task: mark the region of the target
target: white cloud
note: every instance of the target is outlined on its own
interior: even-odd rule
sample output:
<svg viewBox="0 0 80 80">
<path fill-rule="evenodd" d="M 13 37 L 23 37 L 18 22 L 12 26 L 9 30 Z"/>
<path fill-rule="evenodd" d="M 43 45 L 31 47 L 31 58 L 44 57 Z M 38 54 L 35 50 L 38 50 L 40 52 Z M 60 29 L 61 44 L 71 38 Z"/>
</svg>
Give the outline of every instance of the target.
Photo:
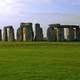
<svg viewBox="0 0 80 80">
<path fill-rule="evenodd" d="M 60 6 L 64 4 L 68 6 L 71 5 L 80 5 L 80 0 L 0 0 L 0 15 L 14 15 L 23 13 L 32 12 L 36 12 L 40 11 L 41 13 L 41 9 L 43 13 L 43 11 L 46 12 L 53 11 L 51 12 L 55 11 L 55 12 L 59 10 L 57 9 L 63 8 Z M 56 8 L 58 7 L 59 7 L 61 8 Z M 70 10 L 72 11 L 74 10 L 71 10 L 72 8 Z M 56 4 L 56 7 L 55 6 Z M 65 10 L 65 7 L 64 8 Z"/>
<path fill-rule="evenodd" d="M 20 21 L 27 20 L 25 19 L 30 20 L 35 22 L 38 21 L 42 22 L 46 24 L 47 23 L 57 22 L 64 23 L 64 24 L 67 23 L 67 24 L 69 23 L 73 24 L 73 23 L 77 24 L 75 23 L 79 23 L 80 19 L 80 17 L 78 18 L 77 16 L 73 17 L 65 15 L 60 14 L 61 11 L 62 13 L 62 9 L 60 8 L 64 8 L 63 10 L 63 12 L 65 8 L 66 7 L 61 6 L 64 4 L 64 6 L 67 5 L 68 8 L 68 5 L 78 5 L 80 4 L 80 0 L 0 0 L 0 20 L 1 18 L 0 23 L 2 19 L 2 23 L 12 23 L 12 20 L 15 24 L 16 22 L 18 23 Z M 42 16 L 35 15 L 35 16 L 28 13 L 34 12 L 35 12 L 35 13 L 39 11 L 41 12 L 40 14 L 43 12 L 49 12 L 48 10 L 48 6 L 50 10 L 51 9 L 52 12 L 55 12 L 60 10 L 59 15 L 57 14 L 49 14 L 45 15 L 47 14 L 42 14 Z M 55 4 L 56 6 L 56 7 L 54 6 Z M 74 11 L 76 10 L 71 10 Z"/>
<path fill-rule="evenodd" d="M 30 11 L 31 13 L 31 10 L 34 11 L 32 10 L 36 11 L 33 9 L 35 6 L 35 5 L 39 6 L 38 5 L 48 4 L 52 1 L 50 0 L 0 0 L 0 15 L 2 15 L 9 14 L 7 15 L 13 14 L 20 13 L 20 11 L 24 11 L 29 12 Z"/>
</svg>

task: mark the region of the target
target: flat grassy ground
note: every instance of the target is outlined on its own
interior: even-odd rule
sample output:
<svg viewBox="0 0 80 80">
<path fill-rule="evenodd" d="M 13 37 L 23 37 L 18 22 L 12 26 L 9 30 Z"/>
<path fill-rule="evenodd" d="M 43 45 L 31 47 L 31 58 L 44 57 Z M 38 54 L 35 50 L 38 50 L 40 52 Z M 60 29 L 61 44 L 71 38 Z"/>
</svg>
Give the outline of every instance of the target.
<svg viewBox="0 0 80 80">
<path fill-rule="evenodd" d="M 0 42 L 0 80 L 80 80 L 80 42 L 59 42 L 61 43 L 57 42 L 26 42 L 22 43 L 18 42 L 12 42 L 14 43 L 10 42 L 11 43 L 7 42 Z"/>
</svg>

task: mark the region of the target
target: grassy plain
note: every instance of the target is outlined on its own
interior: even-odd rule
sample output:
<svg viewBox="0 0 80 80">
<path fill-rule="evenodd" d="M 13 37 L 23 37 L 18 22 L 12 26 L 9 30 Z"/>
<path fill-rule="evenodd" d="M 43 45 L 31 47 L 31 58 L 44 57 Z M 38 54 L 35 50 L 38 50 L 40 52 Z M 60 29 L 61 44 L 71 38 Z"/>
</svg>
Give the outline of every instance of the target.
<svg viewBox="0 0 80 80">
<path fill-rule="evenodd" d="M 0 42 L 0 80 L 80 80 L 80 42 Z"/>
</svg>

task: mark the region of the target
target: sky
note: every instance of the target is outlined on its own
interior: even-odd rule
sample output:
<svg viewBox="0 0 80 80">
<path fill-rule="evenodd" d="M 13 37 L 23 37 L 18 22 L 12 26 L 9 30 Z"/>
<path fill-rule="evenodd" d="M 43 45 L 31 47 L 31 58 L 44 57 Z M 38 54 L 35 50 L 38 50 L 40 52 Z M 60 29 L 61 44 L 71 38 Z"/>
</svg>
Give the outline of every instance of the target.
<svg viewBox="0 0 80 80">
<path fill-rule="evenodd" d="M 53 23 L 54 25 L 54 23 L 67 24 L 75 24 L 80 25 L 80 0 L 0 0 L 0 27 L 2 30 L 4 26 L 9 25 L 13 25 L 13 26 L 16 32 L 16 29 L 20 26 L 18 25 L 22 22 L 32 22 L 33 24 L 38 23 L 40 23 L 42 28 L 43 28 L 44 32 L 44 35 L 46 35 L 46 30 L 48 27 L 48 25 Z"/>
</svg>

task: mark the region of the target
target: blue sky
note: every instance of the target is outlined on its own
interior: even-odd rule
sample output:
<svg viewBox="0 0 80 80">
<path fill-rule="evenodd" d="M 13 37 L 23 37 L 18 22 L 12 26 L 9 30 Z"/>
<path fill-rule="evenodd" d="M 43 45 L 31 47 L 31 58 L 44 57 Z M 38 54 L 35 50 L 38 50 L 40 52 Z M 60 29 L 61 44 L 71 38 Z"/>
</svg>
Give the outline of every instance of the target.
<svg viewBox="0 0 80 80">
<path fill-rule="evenodd" d="M 41 23 L 41 27 L 42 26 L 44 30 L 44 34 L 46 34 L 45 31 L 47 28 L 49 23 L 54 23 L 69 24 L 79 24 L 80 26 L 80 0 L 0 0 L 0 26 L 1 26 L 0 28 L 3 28 L 3 26 L 8 25 L 13 25 L 15 29 L 16 30 L 19 26 L 20 22 L 26 22 Z"/>
</svg>

